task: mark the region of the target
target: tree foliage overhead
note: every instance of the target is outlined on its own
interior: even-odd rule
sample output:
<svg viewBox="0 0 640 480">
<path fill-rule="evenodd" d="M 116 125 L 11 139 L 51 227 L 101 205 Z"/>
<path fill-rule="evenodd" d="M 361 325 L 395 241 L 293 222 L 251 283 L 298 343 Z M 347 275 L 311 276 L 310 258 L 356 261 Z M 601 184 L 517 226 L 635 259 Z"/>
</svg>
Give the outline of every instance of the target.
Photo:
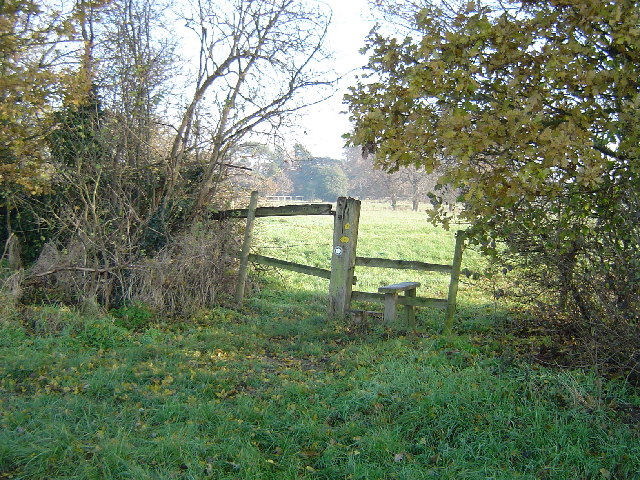
<svg viewBox="0 0 640 480">
<path fill-rule="evenodd" d="M 348 98 L 356 129 L 351 139 L 355 144 L 375 144 L 379 161 L 392 168 L 399 165 L 435 163 L 439 152 L 457 158 L 461 167 L 452 174 L 451 181 L 473 184 L 466 200 L 486 196 L 507 205 L 515 203 L 522 193 L 535 194 L 542 186 L 559 189 L 568 179 L 587 188 L 594 188 L 612 168 L 633 169 L 629 160 L 639 156 L 637 117 L 640 44 L 639 9 L 636 2 L 512 2 L 511 9 L 499 13 L 471 3 L 449 24 L 438 23 L 439 13 L 432 8 L 419 11 L 417 22 L 423 36 L 419 42 L 408 38 L 403 41 L 374 34 L 370 39 L 371 57 L 369 67 L 378 81 L 357 86 Z M 484 184 L 475 180 L 482 178 L 494 180 Z"/>
<path fill-rule="evenodd" d="M 62 20 L 55 12 L 45 12 L 36 0 L 5 0 L 0 3 L 0 185 L 6 188 L 21 187 L 31 193 L 41 192 L 50 173 L 43 166 L 45 155 L 43 139 L 49 126 L 47 114 L 50 104 L 61 96 L 62 73 L 54 68 L 58 59 L 55 49 L 55 38 L 68 36 L 71 31 L 71 23 Z"/>
<path fill-rule="evenodd" d="M 634 1 L 555 0 L 537 1 L 526 0 L 498 3 L 462 2 L 454 12 L 428 4 L 414 10 L 414 37 L 401 40 L 375 32 L 369 37 L 370 76 L 353 88 L 347 99 L 355 127 L 350 142 L 374 149 L 377 161 L 390 170 L 410 164 L 436 168 L 442 159 L 453 160 L 440 181 L 463 190 L 467 218 L 473 222 L 475 238 L 490 247 L 493 240 L 505 240 L 515 250 L 557 273 L 558 283 L 570 286 L 569 292 L 583 315 L 590 316 L 593 304 L 628 305 L 635 294 L 640 276 L 638 257 L 638 179 L 640 144 L 640 83 L 640 6 Z M 604 299 L 598 286 L 608 282 L 615 284 Z M 585 275 L 574 285 L 574 276 L 580 269 Z M 595 274 L 591 265 L 608 265 Z M 624 258 L 625 267 L 617 265 Z"/>
</svg>

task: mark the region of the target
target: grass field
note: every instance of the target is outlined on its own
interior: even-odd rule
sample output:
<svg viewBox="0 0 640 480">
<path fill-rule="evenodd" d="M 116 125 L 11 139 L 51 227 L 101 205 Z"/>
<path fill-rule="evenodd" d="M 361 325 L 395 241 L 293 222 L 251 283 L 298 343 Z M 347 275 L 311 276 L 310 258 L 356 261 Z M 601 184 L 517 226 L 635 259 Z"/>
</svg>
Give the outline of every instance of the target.
<svg viewBox="0 0 640 480">
<path fill-rule="evenodd" d="M 602 382 L 587 372 L 550 370 L 516 360 L 494 330 L 494 323 L 508 319 L 504 306 L 495 305 L 484 281 L 462 284 L 456 337 L 444 340 L 438 334 L 443 314 L 419 310 L 419 336 L 404 336 L 403 326 L 361 328 L 325 320 L 327 281 L 285 272 L 267 271 L 242 311 L 216 307 L 178 323 L 151 316 L 143 308 L 131 307 L 109 316 L 87 317 L 62 307 L 27 307 L 18 312 L 6 308 L 0 325 L 0 479 L 554 479 L 640 479 L 640 445 L 637 428 L 624 413 L 627 407 L 640 406 L 640 396 L 622 382 Z M 364 208 L 358 249 L 361 255 L 413 260 L 449 262 L 453 251 L 453 237 L 426 224 L 423 215 Z M 331 217 L 259 220 L 256 230 L 260 253 L 327 268 L 331 250 Z M 358 269 L 359 289 L 373 292 L 379 284 L 413 279 L 424 282 L 423 296 L 446 293 L 447 278 L 432 274 L 419 279 L 416 272 Z M 483 261 L 471 252 L 465 252 L 465 267 L 481 269 Z"/>
</svg>

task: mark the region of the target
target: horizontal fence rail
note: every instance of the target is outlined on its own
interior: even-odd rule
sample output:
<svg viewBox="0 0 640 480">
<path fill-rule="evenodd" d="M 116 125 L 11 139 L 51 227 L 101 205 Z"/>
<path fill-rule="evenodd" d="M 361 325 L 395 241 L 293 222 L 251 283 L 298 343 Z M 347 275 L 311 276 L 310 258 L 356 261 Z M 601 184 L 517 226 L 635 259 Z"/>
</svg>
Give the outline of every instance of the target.
<svg viewBox="0 0 640 480">
<path fill-rule="evenodd" d="M 272 195 L 270 196 L 266 196 L 266 200 L 269 202 L 288 201 L 300 202 L 304 202 L 306 201 L 304 197 L 304 196 L 279 195 Z"/>
<path fill-rule="evenodd" d="M 256 254 L 249 254 L 249 261 L 260 264 L 275 267 L 308 275 L 315 276 L 327 279 L 330 279 L 331 275 L 331 271 L 329 270 L 296 263 L 275 258 Z M 354 276 L 354 285 L 357 280 Z"/>
<path fill-rule="evenodd" d="M 330 279 L 331 274 L 330 270 L 305 265 L 256 254 L 249 254 L 249 261 L 269 266 L 275 267 L 300 273 L 319 277 L 327 279 Z"/>
<path fill-rule="evenodd" d="M 265 207 L 257 207 L 255 210 L 255 217 L 282 216 L 313 215 L 332 215 L 332 204 L 305 204 L 303 205 L 292 205 Z M 215 220 L 219 220 L 233 218 L 247 218 L 249 209 L 235 209 L 233 210 L 228 210 L 212 213 L 209 217 Z"/>
<path fill-rule="evenodd" d="M 451 273 L 453 269 L 452 265 L 436 264 L 422 262 L 416 261 L 398 260 L 370 257 L 356 257 L 356 266 L 385 268 L 398 269 L 403 269 L 425 271 L 432 271 L 444 273 Z"/>
<path fill-rule="evenodd" d="M 447 309 L 448 300 L 444 299 L 420 297 L 415 297 L 399 296 L 397 299 L 397 304 L 402 305 L 406 305 L 420 307 Z M 352 294 L 352 300 L 381 303 L 385 303 L 385 295 L 383 294 L 367 292 L 353 291 Z"/>
</svg>

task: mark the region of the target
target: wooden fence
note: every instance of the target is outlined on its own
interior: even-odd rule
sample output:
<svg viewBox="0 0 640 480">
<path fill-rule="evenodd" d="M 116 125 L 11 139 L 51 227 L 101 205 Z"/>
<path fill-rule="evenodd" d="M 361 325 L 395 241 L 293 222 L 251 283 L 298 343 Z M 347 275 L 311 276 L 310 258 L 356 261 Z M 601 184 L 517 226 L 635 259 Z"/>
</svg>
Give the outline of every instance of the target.
<svg viewBox="0 0 640 480">
<path fill-rule="evenodd" d="M 304 196 L 279 195 L 272 195 L 266 197 L 266 201 L 269 202 L 288 202 L 286 201 L 295 202 L 304 202 L 305 200 Z"/>
<path fill-rule="evenodd" d="M 240 264 L 235 299 L 237 304 L 242 305 L 249 261 L 300 273 L 329 279 L 329 315 L 333 317 L 344 318 L 350 310 L 352 300 L 385 303 L 385 294 L 356 291 L 352 288 L 356 283 L 355 268 L 358 266 L 438 272 L 451 275 L 447 299 L 410 296 L 402 296 L 397 298 L 398 305 L 445 309 L 446 313 L 443 333 L 448 334 L 452 331 L 456 306 L 456 300 L 461 267 L 464 235 L 462 231 L 457 232 L 453 261 L 450 265 L 380 258 L 360 257 L 356 255 L 361 202 L 357 199 L 341 197 L 337 200 L 335 212 L 330 204 L 317 204 L 291 205 L 276 207 L 257 207 L 258 192 L 252 192 L 249 208 L 225 211 L 215 214 L 213 218 L 248 218 L 240 259 Z M 330 270 L 310 266 L 250 253 L 251 239 L 255 218 L 270 216 L 292 216 L 294 215 L 334 215 L 333 250 Z"/>
</svg>

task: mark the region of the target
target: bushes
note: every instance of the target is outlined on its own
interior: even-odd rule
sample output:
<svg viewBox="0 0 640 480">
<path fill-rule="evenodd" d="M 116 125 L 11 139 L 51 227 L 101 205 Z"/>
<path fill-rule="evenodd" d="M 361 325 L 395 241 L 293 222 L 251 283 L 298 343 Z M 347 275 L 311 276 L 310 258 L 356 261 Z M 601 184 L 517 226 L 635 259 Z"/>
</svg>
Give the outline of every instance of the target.
<svg viewBox="0 0 640 480">
<path fill-rule="evenodd" d="M 164 312 L 187 315 L 202 308 L 218 303 L 232 294 L 235 277 L 235 262 L 234 251 L 239 249 L 236 243 L 237 236 L 233 234 L 233 230 L 230 224 L 218 224 L 214 223 L 207 226 L 199 225 L 181 235 L 155 255 L 145 260 L 131 272 L 130 292 L 126 295 L 130 300 L 138 301 Z"/>
<path fill-rule="evenodd" d="M 595 198 L 588 202 L 576 199 L 577 194 L 568 186 L 565 195 L 543 201 L 528 201 L 523 199 L 515 206 L 497 212 L 490 225 L 496 239 L 503 239 L 509 250 L 501 252 L 492 247 L 486 248 L 501 261 L 520 267 L 536 292 L 542 289 L 546 294 L 537 297 L 561 313 L 567 313 L 580 318 L 587 324 L 598 320 L 608 323 L 620 322 L 637 325 L 640 318 L 640 255 L 637 250 L 640 239 L 638 216 L 640 204 L 635 194 L 604 201 Z"/>
<path fill-rule="evenodd" d="M 175 238 L 155 254 L 141 258 L 136 262 L 131 261 L 117 268 L 91 267 L 86 259 L 97 256 L 97 252 L 91 252 L 86 242 L 74 241 L 66 247 L 52 242 L 46 245 L 36 264 L 32 268 L 28 283 L 32 300 L 44 291 L 48 292 L 48 301 L 76 304 L 82 304 L 86 307 L 98 305 L 105 307 L 119 306 L 117 315 L 127 328 L 137 328 L 147 322 L 150 313 L 138 305 L 144 304 L 153 310 L 172 315 L 186 314 L 214 304 L 231 294 L 235 279 L 235 258 L 233 253 L 237 248 L 237 238 L 232 223 L 198 224 Z"/>
<path fill-rule="evenodd" d="M 0 191 L 0 241 L 7 245 L 6 254 L 17 267 L 21 261 L 16 248 L 21 242 L 26 273 L 25 300 L 49 303 L 78 304 L 95 313 L 100 306 L 109 309 L 143 298 L 155 308 L 167 309 L 167 313 L 180 313 L 190 305 L 202 305 L 215 300 L 218 290 L 224 290 L 233 270 L 228 249 L 234 246 L 233 228 L 215 223 L 200 223 L 215 206 L 223 205 L 234 192 L 220 191 L 227 178 L 223 172 L 209 183 L 209 194 L 199 209 L 196 204 L 202 201 L 195 183 L 184 170 L 173 179 L 167 173 L 166 158 L 161 148 L 147 148 L 149 142 L 162 146 L 167 139 L 161 131 L 151 133 L 140 150 L 128 151 L 118 135 L 121 119 L 112 111 L 104 110 L 95 91 L 83 104 L 67 105 L 55 115 L 56 128 L 48 139 L 51 155 L 50 176 L 46 193 L 31 194 L 17 189 L 15 193 Z M 204 165 L 191 158 L 188 167 L 203 169 Z"/>
</svg>

